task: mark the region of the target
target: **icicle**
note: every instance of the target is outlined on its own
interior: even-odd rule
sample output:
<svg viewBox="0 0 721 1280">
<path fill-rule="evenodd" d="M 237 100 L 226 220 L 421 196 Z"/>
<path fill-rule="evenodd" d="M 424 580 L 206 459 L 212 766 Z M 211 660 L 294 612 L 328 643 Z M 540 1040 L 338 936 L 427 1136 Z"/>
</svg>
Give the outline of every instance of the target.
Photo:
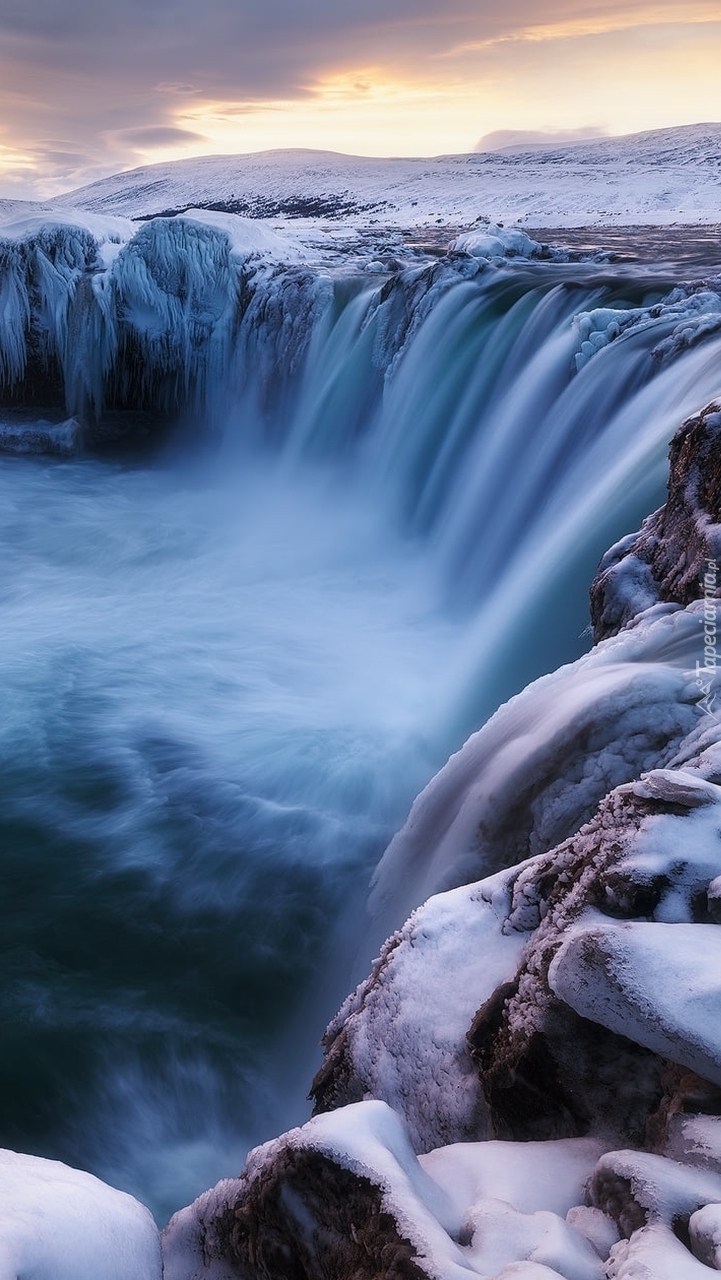
<svg viewBox="0 0 721 1280">
<path fill-rule="evenodd" d="M 0 239 L 0 388 L 11 390 L 21 381 L 25 371 L 27 356 L 26 333 L 29 325 L 30 311 L 23 248 L 17 241 Z"/>
</svg>

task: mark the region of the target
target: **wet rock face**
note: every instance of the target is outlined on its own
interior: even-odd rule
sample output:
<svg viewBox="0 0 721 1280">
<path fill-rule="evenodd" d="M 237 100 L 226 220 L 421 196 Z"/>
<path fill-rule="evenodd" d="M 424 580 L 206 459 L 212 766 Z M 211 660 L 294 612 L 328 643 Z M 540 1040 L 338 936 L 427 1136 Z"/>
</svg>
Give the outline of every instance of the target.
<svg viewBox="0 0 721 1280">
<path fill-rule="evenodd" d="M 705 596 L 721 596 L 721 401 L 715 401 L 685 421 L 671 443 L 667 504 L 645 520 L 640 531 L 622 540 L 605 555 L 590 590 L 591 612 L 595 642 L 616 634 L 653 603 L 674 603 L 684 606 Z"/>
</svg>

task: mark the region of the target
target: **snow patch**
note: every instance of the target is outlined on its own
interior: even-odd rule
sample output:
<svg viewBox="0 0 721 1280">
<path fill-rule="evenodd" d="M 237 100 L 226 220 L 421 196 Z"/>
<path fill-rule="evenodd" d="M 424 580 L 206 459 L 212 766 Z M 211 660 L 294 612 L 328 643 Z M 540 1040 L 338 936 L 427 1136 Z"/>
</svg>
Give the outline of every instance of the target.
<svg viewBox="0 0 721 1280">
<path fill-rule="evenodd" d="M 147 1209 L 130 1196 L 112 1188 L 89 1175 L 57 1162 L 0 1150 L 0 1280 L 16 1280 L 21 1276 L 39 1280 L 162 1280 L 159 1234 Z"/>
</svg>

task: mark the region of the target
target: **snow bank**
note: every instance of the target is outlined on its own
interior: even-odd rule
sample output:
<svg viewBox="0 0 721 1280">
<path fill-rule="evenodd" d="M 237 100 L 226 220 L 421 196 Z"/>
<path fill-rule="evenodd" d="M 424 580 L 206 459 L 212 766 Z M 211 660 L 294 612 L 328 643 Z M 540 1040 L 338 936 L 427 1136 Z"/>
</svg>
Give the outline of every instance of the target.
<svg viewBox="0 0 721 1280">
<path fill-rule="evenodd" d="M 450 1199 L 460 1224 L 474 1205 L 483 1200 L 502 1201 L 524 1215 L 544 1211 L 564 1219 L 572 1208 L 582 1203 L 585 1187 L 598 1160 L 604 1151 L 604 1144 L 595 1137 L 544 1142 L 513 1143 L 497 1141 L 471 1142 L 447 1145 L 419 1157 L 419 1164 L 438 1184 Z"/>
<path fill-rule="evenodd" d="M 183 212 L 182 219 L 193 221 L 222 232 L 227 236 L 234 256 L 241 260 L 254 256 L 280 263 L 302 262 L 307 260 L 307 254 L 292 235 L 271 228 L 267 222 L 230 213 L 191 208 Z"/>
<path fill-rule="evenodd" d="M 41 235 L 45 238 L 52 237 L 55 231 L 62 240 L 62 232 L 74 229 L 86 231 L 99 246 L 107 242 L 120 244 L 130 240 L 137 230 L 137 225 L 128 218 L 76 208 L 63 209 L 53 206 L 46 209 L 16 210 L 0 211 L 0 233 L 3 237 L 28 242 Z"/>
<path fill-rule="evenodd" d="M 471 1232 L 469 1256 L 478 1275 L 537 1280 L 549 1277 L 563 1277 L 567 1280 L 605 1280 L 604 1265 L 592 1245 L 561 1217 L 551 1212 L 520 1213 L 503 1200 L 490 1198 L 476 1205 L 468 1214 L 466 1230 Z"/>
<path fill-rule="evenodd" d="M 109 1187 L 92 1176 L 51 1161 L 3 1150 L 0 1154 L 0 1280 L 17 1280 L 21 1276 L 33 1280 L 161 1280 L 162 1272 L 159 1236 L 149 1212 L 130 1196 Z"/>
</svg>

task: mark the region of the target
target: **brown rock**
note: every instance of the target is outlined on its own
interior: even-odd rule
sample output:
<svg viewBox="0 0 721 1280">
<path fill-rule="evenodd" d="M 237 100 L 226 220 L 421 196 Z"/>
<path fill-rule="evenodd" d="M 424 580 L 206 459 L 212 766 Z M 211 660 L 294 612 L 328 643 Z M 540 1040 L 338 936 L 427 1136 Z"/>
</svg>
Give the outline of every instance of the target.
<svg viewBox="0 0 721 1280">
<path fill-rule="evenodd" d="M 592 620 L 596 642 L 613 635 L 634 620 L 641 601 L 644 608 L 655 601 L 676 603 L 683 606 L 706 595 L 721 596 L 721 401 L 714 401 L 684 422 L 671 443 L 667 503 L 644 521 L 641 531 L 612 547 L 603 559 L 590 590 Z M 718 571 L 718 586 L 704 581 L 710 563 L 714 580 Z"/>
</svg>

